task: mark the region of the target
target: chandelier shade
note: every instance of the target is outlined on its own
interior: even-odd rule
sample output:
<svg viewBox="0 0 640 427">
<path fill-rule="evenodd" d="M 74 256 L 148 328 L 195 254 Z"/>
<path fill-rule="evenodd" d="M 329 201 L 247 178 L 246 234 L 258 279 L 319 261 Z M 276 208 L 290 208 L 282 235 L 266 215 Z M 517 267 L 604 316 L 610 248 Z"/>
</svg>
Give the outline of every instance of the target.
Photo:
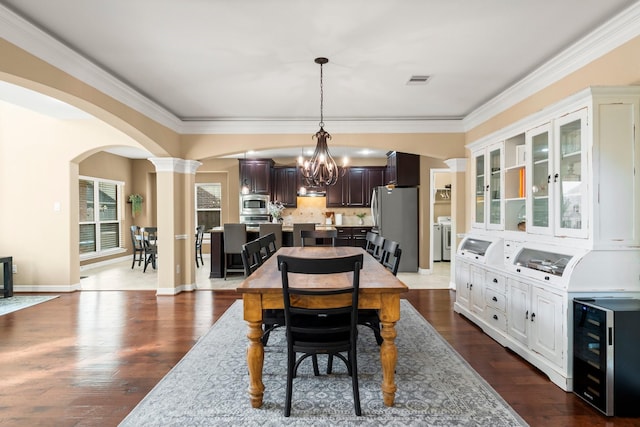
<svg viewBox="0 0 640 427">
<path fill-rule="evenodd" d="M 323 113 L 323 65 L 330 61 L 326 58 L 320 57 L 315 59 L 315 63 L 320 64 L 320 114 L 319 131 L 313 137 L 316 141 L 315 151 L 309 160 L 305 160 L 301 155 L 298 161 L 300 172 L 302 176 L 304 186 L 315 187 L 330 186 L 335 185 L 341 172 L 336 162 L 330 153 L 328 145 L 331 136 L 328 132 L 324 130 Z"/>
</svg>

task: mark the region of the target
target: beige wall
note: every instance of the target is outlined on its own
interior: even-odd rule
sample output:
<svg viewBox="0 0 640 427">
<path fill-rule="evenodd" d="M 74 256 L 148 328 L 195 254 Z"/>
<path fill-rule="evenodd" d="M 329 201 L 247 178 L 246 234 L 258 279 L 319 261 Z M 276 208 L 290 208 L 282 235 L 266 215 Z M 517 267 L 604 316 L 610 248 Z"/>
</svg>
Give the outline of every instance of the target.
<svg viewBox="0 0 640 427">
<path fill-rule="evenodd" d="M 0 252 L 13 255 L 19 270 L 14 282 L 45 290 L 47 286 L 73 289 L 79 282 L 77 183 L 79 162 L 106 147 L 122 145 L 142 146 L 158 157 L 173 157 L 204 161 L 198 172 L 218 172 L 227 175 L 229 216 L 237 217 L 238 183 L 233 177 L 238 176 L 237 160 L 207 160 L 232 152 L 279 147 L 299 147 L 310 135 L 179 135 L 138 112 L 9 43 L 0 39 L 0 79 L 32 89 L 62 100 L 92 114 L 101 121 L 60 121 L 0 104 L 0 200 L 12 202 L 11 209 L 1 209 L 0 217 Z M 335 144 L 403 151 L 439 160 L 468 157 L 463 144 L 479 139 L 590 85 L 619 85 L 640 84 L 640 36 L 472 129 L 466 134 L 333 134 Z M 132 190 L 145 196 L 144 216 L 139 220 L 157 223 L 158 198 L 166 197 L 155 188 L 171 187 L 171 204 L 184 206 L 188 197 L 189 178 L 163 179 L 162 186 L 148 161 L 133 161 Z M 189 226 L 189 209 L 169 213 L 172 223 L 178 224 L 172 232 L 184 232 Z M 172 256 L 176 263 L 186 263 L 187 244 L 174 244 L 181 254 Z M 33 248 L 33 242 L 40 242 L 44 233 L 47 237 L 47 258 Z M 423 225 L 428 223 L 429 213 L 422 210 Z M 421 238 L 426 241 L 429 230 L 423 230 Z M 168 265 L 169 271 L 161 275 L 173 275 L 173 267 Z M 423 186 L 428 189 L 428 179 L 423 178 Z M 178 280 L 190 280 L 190 276 L 181 276 Z"/>
</svg>

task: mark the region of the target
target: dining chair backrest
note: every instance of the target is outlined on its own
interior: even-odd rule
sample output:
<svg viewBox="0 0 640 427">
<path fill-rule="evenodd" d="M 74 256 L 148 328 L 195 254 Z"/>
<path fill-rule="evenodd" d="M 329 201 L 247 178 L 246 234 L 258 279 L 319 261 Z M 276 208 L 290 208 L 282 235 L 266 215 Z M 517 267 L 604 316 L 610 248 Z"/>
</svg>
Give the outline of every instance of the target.
<svg viewBox="0 0 640 427">
<path fill-rule="evenodd" d="M 380 260 L 382 256 L 382 251 L 383 245 L 385 240 L 383 236 L 377 233 L 367 232 L 366 235 L 366 245 L 365 250 L 372 255 L 375 259 Z"/>
<path fill-rule="evenodd" d="M 261 253 L 261 248 L 260 239 L 257 239 L 246 243 L 242 245 L 242 250 L 241 254 L 245 271 L 245 277 L 247 277 L 262 265 L 263 259 Z"/>
<path fill-rule="evenodd" d="M 336 244 L 337 232 L 336 228 L 332 230 L 301 230 L 301 246 L 335 246 Z"/>
<path fill-rule="evenodd" d="M 282 247 L 282 223 L 263 223 L 259 225 L 259 235 L 260 237 L 268 235 L 268 234 L 273 233 L 275 237 L 275 244 L 276 250 Z"/>
<path fill-rule="evenodd" d="M 195 252 L 196 265 L 199 269 L 199 264 L 201 263 L 204 265 L 202 253 L 202 245 L 204 237 L 204 225 L 198 225 L 196 228 Z"/>
<path fill-rule="evenodd" d="M 269 258 L 277 251 L 276 242 L 276 235 L 273 233 L 269 233 L 269 234 L 262 236 L 257 239 L 259 243 L 261 250 L 261 254 L 263 261 Z"/>
<path fill-rule="evenodd" d="M 145 257 L 143 272 L 145 272 L 150 263 L 155 270 L 156 267 L 156 260 L 158 252 L 157 247 L 157 227 L 143 227 L 140 231 L 143 237 L 144 251 L 144 259 Z"/>
<path fill-rule="evenodd" d="M 382 251 L 382 256 L 380 261 L 382 265 L 393 273 L 393 275 L 397 275 L 398 270 L 401 256 L 402 252 L 399 246 L 398 242 L 386 239 L 385 240 Z"/>
<path fill-rule="evenodd" d="M 293 246 L 298 246 L 296 247 L 302 246 L 301 234 L 300 234 L 302 230 L 315 230 L 315 224 L 313 223 L 294 223 L 293 226 Z"/>
<path fill-rule="evenodd" d="M 143 238 L 140 232 L 140 227 L 133 224 L 130 228 L 130 234 L 132 246 L 133 257 L 132 264 L 131 268 L 133 269 L 135 265 L 136 261 L 138 261 L 138 265 L 139 267 L 144 259 L 144 249 Z"/>
<path fill-rule="evenodd" d="M 321 354 L 329 355 L 327 373 L 331 373 L 333 356 L 341 359 L 347 366 L 348 372 L 351 376 L 356 415 L 361 415 L 357 371 L 357 331 L 360 272 L 363 262 L 363 254 L 337 258 L 302 258 L 277 255 L 278 266 L 281 271 L 288 359 L 286 398 L 284 415 L 289 416 L 291 411 L 292 381 L 296 374 L 297 367 L 305 358 L 312 356 L 314 364 L 314 372 L 318 376 L 316 355 Z M 350 286 L 318 288 L 291 286 L 289 274 L 329 275 L 348 272 L 352 273 Z M 303 354 L 296 361 L 296 353 Z M 347 352 L 346 359 L 341 353 Z"/>
</svg>

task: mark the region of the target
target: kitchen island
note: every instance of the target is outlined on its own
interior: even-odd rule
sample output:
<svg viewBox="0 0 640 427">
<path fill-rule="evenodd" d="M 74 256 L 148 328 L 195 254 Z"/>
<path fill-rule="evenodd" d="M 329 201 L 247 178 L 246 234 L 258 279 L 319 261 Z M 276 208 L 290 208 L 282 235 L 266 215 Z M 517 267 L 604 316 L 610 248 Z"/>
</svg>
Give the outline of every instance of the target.
<svg viewBox="0 0 640 427">
<path fill-rule="evenodd" d="M 365 243 L 364 237 L 368 231 L 371 231 L 371 226 L 355 225 L 342 225 L 338 226 L 334 225 L 316 224 L 316 230 L 338 230 L 337 246 L 357 246 L 364 247 Z M 224 264 L 225 260 L 224 247 L 224 231 L 222 226 L 215 227 L 207 231 L 210 235 L 211 246 L 210 267 L 210 278 L 220 278 L 224 277 Z M 293 246 L 293 225 L 283 225 L 283 239 L 282 237 L 283 246 Z M 253 240 L 259 237 L 259 227 L 255 226 L 247 226 L 247 241 Z M 344 238 L 341 236 L 349 236 Z"/>
</svg>

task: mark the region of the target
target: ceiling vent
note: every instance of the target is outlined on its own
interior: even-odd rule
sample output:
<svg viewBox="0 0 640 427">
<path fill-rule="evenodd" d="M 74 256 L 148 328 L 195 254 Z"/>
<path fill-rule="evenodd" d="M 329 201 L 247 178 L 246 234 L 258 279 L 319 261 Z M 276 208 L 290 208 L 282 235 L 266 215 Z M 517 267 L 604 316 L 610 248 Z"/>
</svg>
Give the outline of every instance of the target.
<svg viewBox="0 0 640 427">
<path fill-rule="evenodd" d="M 407 85 L 424 85 L 428 83 L 428 82 L 431 78 L 431 76 L 427 75 L 415 75 L 411 76 L 407 83 Z"/>
</svg>

